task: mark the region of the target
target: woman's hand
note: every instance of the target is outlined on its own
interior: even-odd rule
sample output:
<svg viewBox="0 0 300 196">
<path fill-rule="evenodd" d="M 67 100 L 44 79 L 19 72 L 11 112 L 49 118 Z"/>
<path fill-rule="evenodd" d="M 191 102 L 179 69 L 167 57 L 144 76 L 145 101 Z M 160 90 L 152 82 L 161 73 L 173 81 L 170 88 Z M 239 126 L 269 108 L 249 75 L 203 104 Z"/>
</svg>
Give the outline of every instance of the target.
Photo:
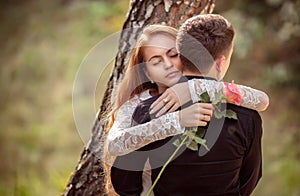
<svg viewBox="0 0 300 196">
<path fill-rule="evenodd" d="M 179 111 L 179 120 L 182 127 L 187 127 L 202 126 L 206 126 L 207 124 L 207 122 L 209 122 L 212 116 L 213 112 L 213 105 L 209 103 L 196 103 L 184 109 Z"/>
<path fill-rule="evenodd" d="M 191 100 L 191 98 L 187 82 L 182 82 L 184 83 L 179 83 L 171 87 L 164 92 L 150 107 L 150 114 L 152 114 L 158 111 L 160 111 L 156 114 L 156 118 L 167 112 L 169 113 L 172 112 L 177 111 L 175 110 L 186 103 Z"/>
</svg>

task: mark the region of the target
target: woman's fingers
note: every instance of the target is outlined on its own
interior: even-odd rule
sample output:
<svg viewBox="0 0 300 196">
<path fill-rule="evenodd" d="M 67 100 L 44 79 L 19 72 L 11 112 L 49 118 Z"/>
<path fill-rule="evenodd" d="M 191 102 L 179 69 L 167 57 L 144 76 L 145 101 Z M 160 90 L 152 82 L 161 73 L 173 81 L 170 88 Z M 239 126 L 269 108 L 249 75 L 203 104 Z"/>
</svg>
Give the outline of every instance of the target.
<svg viewBox="0 0 300 196">
<path fill-rule="evenodd" d="M 157 116 L 159 116 L 163 114 L 168 111 L 174 111 L 181 105 L 179 101 L 179 99 L 176 94 L 172 89 L 168 89 L 150 106 L 150 114 L 152 114 L 158 112 Z M 173 108 L 176 104 L 177 107 L 175 109 Z"/>
<path fill-rule="evenodd" d="M 192 105 L 191 105 L 188 107 L 181 110 L 180 109 L 179 116 L 179 121 L 181 125 L 181 126 L 185 127 L 202 126 L 206 126 L 209 121 L 211 120 L 212 112 L 212 108 L 211 104 L 197 103 Z"/>
<path fill-rule="evenodd" d="M 172 106 L 172 108 L 168 110 L 168 114 L 169 113 L 176 111 L 180 106 L 180 104 L 176 103 Z"/>
<path fill-rule="evenodd" d="M 160 104 L 162 100 L 166 98 L 166 96 L 167 95 L 163 94 L 151 104 L 150 109 L 153 110 L 157 108 L 157 104 L 158 106 Z"/>
<path fill-rule="evenodd" d="M 203 113 L 201 114 L 212 116 L 213 114 L 213 110 L 214 108 L 212 104 L 210 103 L 198 103 L 200 108 L 200 113 Z"/>
<path fill-rule="evenodd" d="M 150 107 L 150 114 L 156 113 L 158 111 L 162 108 L 164 107 L 164 105 L 162 101 L 157 102 L 155 101 Z"/>
<path fill-rule="evenodd" d="M 166 98 L 158 98 L 150 107 L 150 114 L 156 113 L 158 110 L 160 115 L 166 111 L 168 111 L 169 108 L 172 107 L 173 104 L 172 103 L 168 97 L 164 97 Z M 153 108 L 152 106 L 153 104 Z"/>
<path fill-rule="evenodd" d="M 212 110 L 214 109 L 213 105 L 210 103 L 199 103 L 200 105 L 200 107 Z"/>
<path fill-rule="evenodd" d="M 169 111 L 169 109 L 173 107 L 174 103 L 171 101 L 165 102 L 163 101 L 164 106 L 162 107 L 156 115 L 156 117 L 158 117 L 165 113 Z"/>
<path fill-rule="evenodd" d="M 156 101 L 151 104 L 150 109 L 150 114 L 156 113 L 158 111 L 166 105 L 170 100 L 169 96 L 166 92 L 162 94 Z"/>
<path fill-rule="evenodd" d="M 213 114 L 213 110 L 214 108 L 212 104 L 210 103 L 195 103 L 197 104 L 193 104 L 189 110 L 192 111 L 196 112 L 196 120 L 194 117 L 194 124 L 196 124 L 196 126 L 206 126 L 207 122 L 209 122 L 210 121 Z M 180 106 L 180 104 L 176 101 L 175 101 L 169 93 L 168 96 L 163 96 L 159 97 L 154 105 L 153 103 L 154 107 L 150 110 L 150 114 L 156 113 L 157 111 L 156 117 L 158 117 L 168 112 L 168 113 L 176 111 Z M 184 119 L 188 119 L 184 122 L 192 121 L 190 114 L 190 115 L 185 116 Z"/>
<path fill-rule="evenodd" d="M 198 125 L 196 126 L 206 126 L 207 124 L 207 122 L 205 121 L 200 121 Z"/>
<path fill-rule="evenodd" d="M 200 115 L 200 118 L 192 120 L 194 121 L 190 123 L 192 123 L 192 126 L 206 126 L 209 121 L 210 121 L 211 117 L 207 115 Z"/>
<path fill-rule="evenodd" d="M 154 109 L 163 107 L 166 103 L 172 99 L 172 97 L 170 93 L 171 92 L 172 92 L 171 90 L 167 89 L 158 99 L 151 104 L 150 109 L 152 109 L 154 112 L 153 113 L 157 111 L 158 110 L 154 111 Z"/>
<path fill-rule="evenodd" d="M 178 101 L 177 102 L 177 97 L 170 94 L 166 95 L 168 96 L 161 95 L 150 107 L 150 114 L 153 114 L 157 112 L 156 117 L 158 117 L 167 112 L 174 112 L 180 105 Z"/>
<path fill-rule="evenodd" d="M 204 115 L 211 117 L 213 114 L 213 110 L 209 109 L 207 109 L 201 108 L 200 111 L 201 114 Z"/>
<path fill-rule="evenodd" d="M 210 121 L 213 114 L 213 105 L 209 103 L 197 103 L 197 105 L 199 108 L 198 115 L 200 116 L 199 121 L 199 125 L 197 126 L 207 126 L 202 124 L 208 124 L 206 123 Z"/>
<path fill-rule="evenodd" d="M 200 120 L 201 121 L 209 122 L 211 118 L 211 116 L 209 115 L 202 114 Z"/>
</svg>

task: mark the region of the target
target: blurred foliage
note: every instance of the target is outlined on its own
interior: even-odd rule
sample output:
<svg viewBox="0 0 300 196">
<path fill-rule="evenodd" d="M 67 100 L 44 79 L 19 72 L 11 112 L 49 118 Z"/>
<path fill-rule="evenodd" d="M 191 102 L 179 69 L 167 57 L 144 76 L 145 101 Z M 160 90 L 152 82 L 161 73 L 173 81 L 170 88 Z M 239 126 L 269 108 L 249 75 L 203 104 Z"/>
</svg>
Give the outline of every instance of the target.
<svg viewBox="0 0 300 196">
<path fill-rule="evenodd" d="M 1 24 L 0 39 L 2 45 L 0 75 L 0 101 L 1 105 L 0 122 L 1 127 L 0 138 L 0 153 L 1 157 L 0 168 L 0 195 L 59 195 L 63 190 L 69 177 L 76 165 L 84 145 L 79 136 L 74 125 L 72 110 L 72 88 L 76 73 L 83 58 L 94 45 L 106 36 L 121 29 L 128 6 L 128 2 L 117 2 L 113 4 L 109 2 L 83 1 L 15 1 L 1 3 L 0 12 L 0 20 Z M 102 91 L 106 87 L 102 86 Z"/>
<path fill-rule="evenodd" d="M 71 173 L 74 169 L 84 145 L 76 131 L 72 114 L 72 87 L 76 72 L 83 59 L 90 49 L 102 39 L 112 33 L 121 30 L 128 7 L 128 1 L 82 1 L 72 0 L 32 1 L 11 0 L 0 3 L 0 21 L 1 25 L 0 38 L 2 49 L 0 55 L 1 62 L 0 71 L 0 101 L 1 105 L 0 122 L 1 127 L 0 136 L 0 154 L 2 158 L 0 164 L 0 195 L 57 195 L 61 193 Z M 263 148 L 264 154 L 263 177 L 253 195 L 300 195 L 300 170 L 299 163 L 300 155 L 299 110 L 300 64 L 300 0 L 248 0 L 224 1 L 218 0 L 216 4 L 215 13 L 220 13 L 229 19 L 236 29 L 235 48 L 231 67 L 225 79 L 230 81 L 234 79 L 236 83 L 247 85 L 266 91 L 270 97 L 270 105 L 267 111 L 261 113 L 264 125 Z M 99 104 L 109 75 L 106 69 L 97 86 L 97 104 Z"/>
<path fill-rule="evenodd" d="M 231 67 L 225 79 L 230 81 L 234 78 L 236 83 L 248 85 L 263 90 L 268 93 L 270 100 L 270 105 L 267 111 L 262 112 L 264 132 L 263 141 L 263 154 L 264 158 L 263 173 L 263 177 L 253 195 L 300 195 L 300 147 L 300 134 L 299 130 L 300 126 L 300 116 L 299 112 L 300 106 L 298 99 L 300 95 L 300 81 L 299 77 L 300 69 L 300 0 L 238 0 L 230 3 L 226 1 L 217 1 L 216 5 L 215 12 L 224 15 L 233 25 L 236 31 L 234 54 L 231 63 Z"/>
</svg>

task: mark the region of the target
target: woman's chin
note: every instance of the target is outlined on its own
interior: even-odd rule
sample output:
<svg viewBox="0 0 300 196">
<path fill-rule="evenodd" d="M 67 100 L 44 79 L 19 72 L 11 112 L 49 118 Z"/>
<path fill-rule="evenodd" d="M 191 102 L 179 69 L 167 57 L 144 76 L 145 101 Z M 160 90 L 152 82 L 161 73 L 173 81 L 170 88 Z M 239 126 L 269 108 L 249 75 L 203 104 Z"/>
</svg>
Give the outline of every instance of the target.
<svg viewBox="0 0 300 196">
<path fill-rule="evenodd" d="M 168 85 L 170 87 L 176 84 L 177 82 L 178 84 L 178 82 L 181 77 L 174 77 L 170 79 L 169 78 Z"/>
</svg>

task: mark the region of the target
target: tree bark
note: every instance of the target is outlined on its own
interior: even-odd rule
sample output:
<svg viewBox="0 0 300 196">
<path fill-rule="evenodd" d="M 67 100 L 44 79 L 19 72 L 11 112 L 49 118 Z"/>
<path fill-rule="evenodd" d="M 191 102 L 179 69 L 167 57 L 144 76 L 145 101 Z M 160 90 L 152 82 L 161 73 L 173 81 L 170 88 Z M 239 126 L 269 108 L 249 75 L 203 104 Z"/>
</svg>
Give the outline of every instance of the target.
<svg viewBox="0 0 300 196">
<path fill-rule="evenodd" d="M 130 53 L 130 49 L 135 45 L 135 41 L 138 34 L 142 28 L 149 24 L 165 24 L 177 28 L 187 19 L 195 15 L 210 13 L 213 11 L 215 0 L 131 0 L 127 17 L 124 23 L 120 39 L 118 52 L 115 59 L 114 69 L 107 85 L 107 88 L 96 120 L 92 130 L 92 135 L 88 145 L 82 152 L 80 160 L 65 189 L 63 195 L 69 196 L 74 195 L 86 196 L 87 195 L 108 195 L 105 190 L 106 176 L 103 167 L 103 144 L 106 138 L 105 125 L 105 116 L 111 107 L 110 96 L 114 97 L 116 87 L 119 81 L 123 78 L 123 74 L 126 68 L 126 60 Z"/>
</svg>

